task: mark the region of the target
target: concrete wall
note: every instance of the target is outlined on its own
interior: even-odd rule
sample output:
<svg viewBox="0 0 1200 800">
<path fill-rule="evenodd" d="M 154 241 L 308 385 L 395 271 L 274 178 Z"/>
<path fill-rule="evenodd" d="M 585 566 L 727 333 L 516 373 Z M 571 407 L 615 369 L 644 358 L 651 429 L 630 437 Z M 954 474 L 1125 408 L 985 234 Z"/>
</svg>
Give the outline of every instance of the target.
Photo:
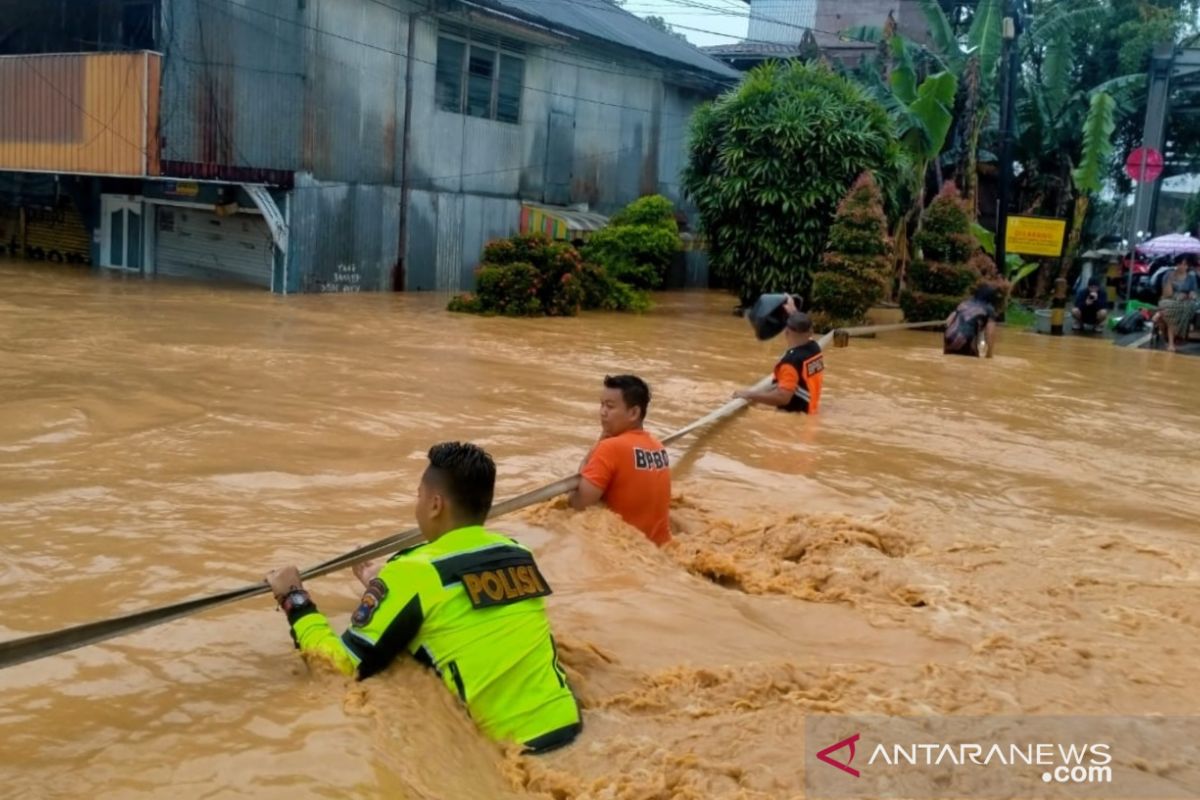
<svg viewBox="0 0 1200 800">
<path fill-rule="evenodd" d="M 901 33 L 908 39 L 923 43 L 930 42 L 927 24 L 918 0 L 819 0 L 814 27 L 819 30 L 837 34 L 846 29 L 861 26 L 883 28 L 890 11 L 893 15 Z"/>
</svg>

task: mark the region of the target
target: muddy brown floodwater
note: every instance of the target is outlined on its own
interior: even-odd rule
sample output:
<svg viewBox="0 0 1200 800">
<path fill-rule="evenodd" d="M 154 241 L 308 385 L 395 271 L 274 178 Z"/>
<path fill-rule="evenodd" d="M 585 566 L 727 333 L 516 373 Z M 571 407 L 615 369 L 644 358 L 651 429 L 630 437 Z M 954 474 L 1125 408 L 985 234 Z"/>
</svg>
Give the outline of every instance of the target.
<svg viewBox="0 0 1200 800">
<path fill-rule="evenodd" d="M 0 673 L 0 796 L 30 798 L 793 798 L 802 796 L 805 714 L 1200 713 L 1200 421 L 1200 359 L 1120 350 L 1103 342 L 1006 333 L 992 362 L 942 358 L 935 333 L 896 333 L 831 351 L 819 419 L 750 410 L 674 447 L 677 544 L 661 553 L 601 509 L 576 516 L 553 502 L 493 523 L 533 548 L 556 591 L 548 604 L 570 676 L 585 706 L 586 732 L 573 747 L 540 759 L 522 758 L 483 741 L 436 680 L 408 661 L 360 685 L 303 665 L 271 600 L 260 598 Z M 780 343 L 757 343 L 721 293 L 666 294 L 651 315 L 535 320 L 482 319 L 446 314 L 436 296 L 358 295 L 289 297 L 6 264 L 0 276 L 0 639 L 26 635 L 246 584 L 275 564 L 312 564 L 410 525 L 415 484 L 429 444 L 451 438 L 479 441 L 498 458 L 501 497 L 568 475 L 595 437 L 598 382 L 607 371 L 637 371 L 653 385 L 650 427 L 661 434 L 701 416 L 768 371 Z M 358 596 L 352 576 L 341 572 L 310 587 L 337 625 L 344 623 Z"/>
</svg>

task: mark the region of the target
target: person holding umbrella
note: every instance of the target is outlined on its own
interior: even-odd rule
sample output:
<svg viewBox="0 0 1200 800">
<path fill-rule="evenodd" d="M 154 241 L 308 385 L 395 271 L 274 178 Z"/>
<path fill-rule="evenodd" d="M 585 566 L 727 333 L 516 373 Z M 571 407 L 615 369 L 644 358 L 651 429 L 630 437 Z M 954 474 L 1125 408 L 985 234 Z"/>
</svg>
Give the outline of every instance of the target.
<svg viewBox="0 0 1200 800">
<path fill-rule="evenodd" d="M 1155 328 L 1166 332 L 1169 352 L 1176 352 L 1176 338 L 1184 336 L 1195 312 L 1195 301 L 1200 288 L 1194 269 L 1197 263 L 1197 257 L 1192 252 L 1176 256 L 1174 270 L 1166 275 L 1162 282 L 1162 293 L 1158 308 L 1153 318 Z"/>
</svg>

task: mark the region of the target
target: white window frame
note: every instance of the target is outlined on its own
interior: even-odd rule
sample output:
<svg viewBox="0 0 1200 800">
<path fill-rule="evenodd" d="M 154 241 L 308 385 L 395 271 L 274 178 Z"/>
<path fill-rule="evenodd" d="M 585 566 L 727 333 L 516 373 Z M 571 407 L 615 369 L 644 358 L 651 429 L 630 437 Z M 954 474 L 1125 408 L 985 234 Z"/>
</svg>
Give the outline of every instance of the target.
<svg viewBox="0 0 1200 800">
<path fill-rule="evenodd" d="M 437 110 L 513 125 L 521 124 L 524 107 L 524 81 L 525 69 L 528 65 L 527 54 L 504 46 L 503 39 L 496 41 L 499 37 L 489 36 L 487 41 L 482 41 L 472 37 L 470 28 L 464 36 L 440 28 L 436 36 L 439 40 L 443 38 L 461 43 L 465 46 L 459 72 L 459 101 L 457 111 L 449 111 L 438 105 Z M 486 117 L 469 114 L 467 109 L 469 90 L 471 50 L 474 45 L 494 52 L 489 113 Z M 512 121 L 498 119 L 500 82 L 501 78 L 500 68 L 503 57 L 520 60 L 522 64 L 522 78 L 517 107 L 517 119 Z M 435 83 L 434 96 L 437 97 L 437 68 L 435 63 L 434 77 Z"/>
</svg>

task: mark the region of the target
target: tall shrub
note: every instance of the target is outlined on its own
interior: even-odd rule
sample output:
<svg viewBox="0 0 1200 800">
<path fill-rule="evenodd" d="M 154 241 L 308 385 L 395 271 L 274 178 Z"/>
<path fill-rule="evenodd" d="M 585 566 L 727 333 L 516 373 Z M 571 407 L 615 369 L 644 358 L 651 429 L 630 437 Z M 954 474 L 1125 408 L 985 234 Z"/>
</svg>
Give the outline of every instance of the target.
<svg viewBox="0 0 1200 800">
<path fill-rule="evenodd" d="M 856 176 L 867 170 L 888 181 L 894 181 L 900 152 L 888 113 L 856 84 L 823 65 L 767 63 L 750 72 L 740 85 L 712 103 L 699 108 L 693 116 L 688 159 L 682 180 L 689 197 L 697 207 L 709 242 L 711 268 L 747 304 L 763 291 L 808 291 L 810 276 L 824 250 L 834 208 Z"/>
<path fill-rule="evenodd" d="M 612 217 L 608 226 L 594 233 L 583 247 L 584 258 L 600 266 L 613 278 L 628 284 L 633 288 L 647 290 L 661 287 L 672 259 L 681 246 L 673 204 L 662 195 L 651 195 L 638 199 Z"/>
<path fill-rule="evenodd" d="M 541 233 L 518 235 L 490 242 L 485 246 L 481 263 L 476 272 L 476 292 L 453 297 L 448 306 L 450 311 L 513 316 L 573 316 L 581 309 L 644 311 L 649 307 L 645 294 L 614 278 L 598 265 L 586 262 L 571 244 L 551 240 Z"/>
<path fill-rule="evenodd" d="M 583 302 L 583 262 L 577 251 L 569 244 L 552 241 L 542 234 L 535 232 L 492 241 L 485 245 L 480 266 L 476 270 L 476 293 L 457 296 L 450 301 L 449 310 L 515 316 L 571 316 L 577 313 Z"/>
<path fill-rule="evenodd" d="M 893 246 L 887 235 L 887 223 L 883 208 L 883 199 L 877 184 L 869 173 L 862 173 L 839 206 L 830 231 L 829 249 L 822 257 L 821 269 L 813 274 L 812 307 L 819 316 L 817 322 L 822 329 L 859 324 L 863 319 L 866 311 L 884 296 L 890 282 L 892 270 Z"/>
<path fill-rule="evenodd" d="M 911 265 L 909 287 L 901 295 L 901 306 L 907 319 L 914 322 L 946 318 L 988 273 L 995 273 L 995 266 L 980 249 L 980 244 L 971 231 L 971 214 L 953 184 L 948 182 L 924 214 L 922 230 L 915 239 L 922 256 Z"/>
</svg>

